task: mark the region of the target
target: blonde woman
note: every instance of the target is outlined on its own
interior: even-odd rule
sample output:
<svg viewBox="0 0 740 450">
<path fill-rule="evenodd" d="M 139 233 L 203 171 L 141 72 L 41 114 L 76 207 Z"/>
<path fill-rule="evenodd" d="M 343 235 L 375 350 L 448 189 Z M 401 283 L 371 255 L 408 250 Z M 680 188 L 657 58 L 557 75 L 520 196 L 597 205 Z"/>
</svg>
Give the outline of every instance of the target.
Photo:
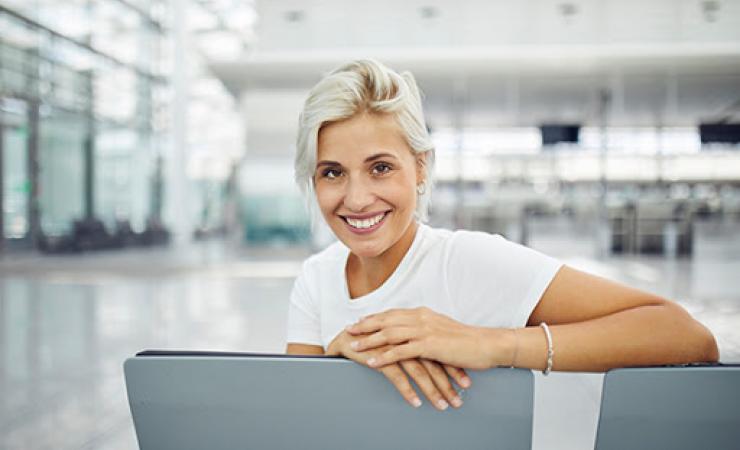
<svg viewBox="0 0 740 450">
<path fill-rule="evenodd" d="M 399 74 L 376 61 L 362 60 L 347 64 L 325 77 L 311 90 L 300 116 L 295 172 L 297 183 L 316 206 L 339 241 L 306 260 L 291 293 L 287 337 L 288 354 L 340 355 L 382 372 L 410 405 L 417 407 L 423 402 L 410 383 L 412 378 L 427 399 L 440 410 L 463 405 L 452 383 L 465 388 L 471 385 L 464 369 L 485 369 L 502 365 L 546 371 L 604 371 L 614 367 L 716 361 L 719 353 L 713 335 L 678 305 L 665 299 L 576 270 L 551 257 L 488 233 L 436 229 L 423 224 L 432 188 L 433 146 L 425 124 L 419 90 L 410 72 Z"/>
</svg>

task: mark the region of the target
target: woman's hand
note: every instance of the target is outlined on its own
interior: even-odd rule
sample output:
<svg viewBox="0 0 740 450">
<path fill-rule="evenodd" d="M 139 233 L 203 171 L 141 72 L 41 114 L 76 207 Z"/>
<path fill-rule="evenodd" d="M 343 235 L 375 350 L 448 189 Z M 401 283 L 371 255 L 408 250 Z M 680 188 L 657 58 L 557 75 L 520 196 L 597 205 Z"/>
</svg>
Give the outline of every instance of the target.
<svg viewBox="0 0 740 450">
<path fill-rule="evenodd" d="M 408 403 L 415 407 L 420 407 L 421 401 L 407 378 L 411 377 L 424 394 L 437 409 L 444 410 L 451 404 L 458 409 L 462 405 L 462 401 L 450 381 L 451 377 L 460 387 L 468 388 L 471 384 L 470 379 L 463 370 L 447 365 L 442 365 L 432 361 L 421 359 L 411 359 L 392 363 L 377 369 L 394 385 Z M 343 331 L 330 343 L 326 351 L 325 355 L 340 355 L 366 366 L 369 359 L 378 358 L 382 352 L 388 350 L 390 346 L 375 348 L 368 351 L 360 352 L 353 350 L 349 344 L 358 338 Z"/>
<path fill-rule="evenodd" d="M 515 354 L 516 336 L 514 330 L 476 327 L 465 325 L 426 307 L 410 309 L 396 309 L 368 316 L 346 329 L 353 339 L 349 346 L 356 352 L 366 352 L 372 349 L 384 350 L 366 361 L 368 366 L 378 368 L 404 360 L 421 358 L 431 360 L 461 368 L 484 369 L 501 365 L 512 365 Z"/>
</svg>

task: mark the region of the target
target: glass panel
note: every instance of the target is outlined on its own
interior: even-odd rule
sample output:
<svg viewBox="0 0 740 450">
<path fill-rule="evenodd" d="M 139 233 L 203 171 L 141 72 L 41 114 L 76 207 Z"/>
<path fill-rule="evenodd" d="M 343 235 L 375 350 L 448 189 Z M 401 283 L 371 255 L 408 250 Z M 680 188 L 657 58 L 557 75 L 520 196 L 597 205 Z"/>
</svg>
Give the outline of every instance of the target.
<svg viewBox="0 0 740 450">
<path fill-rule="evenodd" d="M 132 228 L 137 231 L 142 231 L 145 227 L 151 208 L 151 193 L 153 189 L 153 181 L 155 173 L 155 157 L 152 147 L 152 135 L 144 131 L 139 131 L 137 145 L 131 156 L 131 188 L 129 191 L 131 206 L 131 215 L 130 217 Z"/>
<path fill-rule="evenodd" d="M 2 236 L 9 239 L 24 238 L 29 230 L 28 217 L 30 183 L 27 159 L 28 139 L 29 133 L 27 108 L 25 102 L 6 100 L 3 102 L 2 121 L 3 125 L 2 130 L 3 184 L 2 188 L 3 202 L 3 225 Z"/>
<path fill-rule="evenodd" d="M 194 222 L 202 231 L 220 229 L 224 224 L 224 183 L 216 180 L 202 180 L 197 182 L 194 189 L 201 200 L 198 216 Z"/>
<path fill-rule="evenodd" d="M 117 220 L 130 220 L 131 206 L 129 201 L 131 181 L 130 155 L 135 145 L 136 134 L 129 129 L 117 127 L 105 127 L 100 125 L 96 139 L 95 160 L 96 164 L 95 181 L 95 205 L 96 215 L 112 230 Z"/>
<path fill-rule="evenodd" d="M 153 166 L 153 160 L 147 135 L 124 128 L 104 128 L 100 127 L 96 141 L 95 208 L 97 216 L 113 229 L 116 221 L 128 220 L 135 231 L 143 231 L 149 210 L 149 196 Z"/>
<path fill-rule="evenodd" d="M 84 213 L 84 145 L 87 134 L 86 118 L 81 115 L 52 109 L 44 105 L 40 122 L 40 137 L 39 144 L 41 227 L 47 235 L 59 235 L 70 231 L 74 220 L 82 218 Z"/>
<path fill-rule="evenodd" d="M 261 195 L 257 194 L 244 197 L 242 210 L 244 214 L 242 220 L 246 230 L 245 239 L 251 243 L 263 243 L 273 241 L 284 241 L 292 243 L 308 242 L 310 238 L 310 221 L 306 213 L 305 203 L 301 197 L 293 195 L 273 195 L 267 194 Z"/>
<path fill-rule="evenodd" d="M 121 122 L 131 122 L 136 116 L 137 99 L 136 90 L 136 76 L 131 72 L 127 70 L 119 68 L 110 68 L 112 69 L 98 71 L 96 75 L 94 93 L 95 91 L 95 111 L 98 116 Z"/>
</svg>

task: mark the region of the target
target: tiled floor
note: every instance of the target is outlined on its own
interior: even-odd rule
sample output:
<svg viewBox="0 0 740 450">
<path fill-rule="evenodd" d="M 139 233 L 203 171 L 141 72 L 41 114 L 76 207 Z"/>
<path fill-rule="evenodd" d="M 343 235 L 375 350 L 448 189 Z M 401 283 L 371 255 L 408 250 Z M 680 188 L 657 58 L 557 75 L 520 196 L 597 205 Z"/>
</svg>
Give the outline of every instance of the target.
<svg viewBox="0 0 740 450">
<path fill-rule="evenodd" d="M 305 249 L 234 250 L 234 246 L 216 242 L 175 250 L 141 250 L 83 256 L 44 257 L 36 255 L 15 255 L 0 257 L 0 449 L 133 449 L 137 445 L 123 387 L 122 361 L 144 348 L 174 348 L 282 352 L 288 294 L 302 258 L 309 254 Z M 723 362 L 740 360 L 740 223 L 697 223 L 696 256 L 688 261 L 646 257 L 600 258 L 588 234 L 569 223 L 543 220 L 533 225 L 530 245 L 580 267 L 676 299 L 717 334 Z M 554 374 L 546 379 L 536 375 L 534 448 L 592 449 L 600 396 L 601 374 Z"/>
</svg>

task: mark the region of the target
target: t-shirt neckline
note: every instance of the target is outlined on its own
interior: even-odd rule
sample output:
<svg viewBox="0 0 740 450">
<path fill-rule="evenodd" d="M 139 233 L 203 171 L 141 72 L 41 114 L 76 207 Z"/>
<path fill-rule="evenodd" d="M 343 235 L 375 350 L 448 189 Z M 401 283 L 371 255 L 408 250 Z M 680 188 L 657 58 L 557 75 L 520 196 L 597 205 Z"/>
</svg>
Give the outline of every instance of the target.
<svg viewBox="0 0 740 450">
<path fill-rule="evenodd" d="M 417 227 L 414 238 L 411 245 L 399 264 L 389 278 L 378 288 L 365 295 L 352 299 L 349 292 L 346 270 L 347 262 L 350 252 L 349 248 L 344 245 L 345 253 L 342 259 L 343 263 L 340 265 L 343 288 L 344 300 L 349 307 L 356 308 L 365 307 L 368 303 L 372 303 L 374 299 L 381 297 L 393 287 L 402 278 L 419 246 L 426 229 L 426 225 L 417 221 Z"/>
</svg>

